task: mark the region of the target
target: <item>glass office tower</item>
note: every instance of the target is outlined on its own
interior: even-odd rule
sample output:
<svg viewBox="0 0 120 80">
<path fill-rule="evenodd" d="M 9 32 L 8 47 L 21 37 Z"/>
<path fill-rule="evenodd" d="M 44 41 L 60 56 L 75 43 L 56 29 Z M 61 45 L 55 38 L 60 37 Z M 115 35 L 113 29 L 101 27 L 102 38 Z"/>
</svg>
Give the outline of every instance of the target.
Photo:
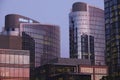
<svg viewBox="0 0 120 80">
<path fill-rule="evenodd" d="M 55 25 L 43 24 L 40 23 L 34 20 L 20 15 L 14 14 L 10 14 L 5 17 L 5 29 L 2 33 L 6 35 L 21 36 L 22 38 L 22 46 L 23 46 L 22 48 L 26 50 L 30 50 L 31 59 L 33 59 L 34 63 L 32 63 L 35 67 L 39 67 L 40 65 L 45 63 L 51 59 L 60 57 L 60 34 L 59 27 Z"/>
<path fill-rule="evenodd" d="M 42 65 L 48 62 L 49 60 L 60 57 L 60 45 L 59 47 L 60 43 L 60 40 L 59 35 L 60 37 L 59 32 L 59 27 L 58 27 L 54 25 L 36 24 L 38 23 L 31 24 L 29 23 L 24 23 L 20 24 L 20 34 L 22 37 L 23 33 L 23 32 L 32 37 L 35 41 L 35 56 L 34 54 L 35 58 L 35 67 L 39 67 L 42 63 Z M 29 40 L 27 38 L 26 36 L 26 40 Z M 26 41 L 28 42 L 30 41 Z"/>
<path fill-rule="evenodd" d="M 59 27 L 55 25 L 43 24 L 40 23 L 34 20 L 27 17 L 22 16 L 17 14 L 9 14 L 5 16 L 5 27 L 3 31 L 2 30 L 2 35 L 13 36 L 21 37 L 20 38 L 20 40 L 16 42 L 16 43 L 18 42 L 19 44 L 18 43 L 18 48 L 25 50 L 29 50 L 30 52 L 30 79 L 33 80 L 34 80 L 35 76 L 35 71 L 34 71 L 36 67 L 38 67 L 46 63 L 50 60 L 55 58 L 59 58 L 60 56 L 60 34 Z M 10 38 L 11 41 L 8 40 L 7 42 L 9 42 L 13 43 L 15 42 L 13 40 L 17 40 L 16 39 L 12 39 Z M 4 48 L 8 47 L 12 48 L 15 46 L 11 47 L 12 44 L 9 44 L 3 47 L 6 47 Z"/>
<path fill-rule="evenodd" d="M 103 10 L 93 6 L 91 6 L 85 3 L 81 2 L 77 2 L 73 4 L 72 9 L 72 10 L 69 15 L 69 28 L 70 44 L 70 58 L 73 58 L 86 59 L 90 60 L 92 64 L 98 65 L 102 65 L 106 64 L 104 62 L 104 58 L 105 42 L 105 37 L 104 20 L 104 12 Z"/>
<path fill-rule="evenodd" d="M 104 0 L 105 6 L 105 28 L 106 44 L 106 62 L 109 67 L 109 74 L 115 77 L 115 79 L 113 80 L 119 80 L 120 78 L 120 0 Z"/>
</svg>

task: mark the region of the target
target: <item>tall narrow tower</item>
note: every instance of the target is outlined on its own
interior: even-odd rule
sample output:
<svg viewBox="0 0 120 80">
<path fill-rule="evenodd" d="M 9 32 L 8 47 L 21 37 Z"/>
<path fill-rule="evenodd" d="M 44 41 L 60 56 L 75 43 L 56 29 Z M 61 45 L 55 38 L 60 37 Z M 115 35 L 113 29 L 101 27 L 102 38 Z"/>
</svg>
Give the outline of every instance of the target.
<svg viewBox="0 0 120 80">
<path fill-rule="evenodd" d="M 104 0 L 105 6 L 105 28 L 106 44 L 106 62 L 109 67 L 109 74 L 112 76 L 114 76 L 115 80 L 119 80 L 120 78 L 120 0 Z"/>
<path fill-rule="evenodd" d="M 105 37 L 104 20 L 104 12 L 103 10 L 96 7 L 94 7 L 82 2 L 77 2 L 73 4 L 72 9 L 72 10 L 69 15 L 69 29 L 70 35 L 69 33 L 70 39 L 70 58 L 73 58 L 86 59 L 90 60 L 92 64 L 98 65 L 102 65 L 106 64 L 104 62 L 104 58 L 105 42 Z"/>
</svg>

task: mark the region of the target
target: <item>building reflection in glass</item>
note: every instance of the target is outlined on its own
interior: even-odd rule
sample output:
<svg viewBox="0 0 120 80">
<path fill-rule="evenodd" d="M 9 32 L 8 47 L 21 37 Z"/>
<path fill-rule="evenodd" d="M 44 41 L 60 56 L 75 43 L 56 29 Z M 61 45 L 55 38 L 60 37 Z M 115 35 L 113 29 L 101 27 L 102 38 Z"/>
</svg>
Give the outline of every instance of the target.
<svg viewBox="0 0 120 80">
<path fill-rule="evenodd" d="M 58 26 L 54 25 L 49 25 L 36 23 L 32 24 L 26 23 L 21 23 L 20 28 L 20 35 L 23 36 L 23 32 L 33 38 L 35 42 L 35 52 L 34 57 L 35 61 L 34 64 L 35 62 L 35 67 L 39 67 L 39 66 L 44 64 L 48 62 L 49 60 L 60 57 L 60 31 Z M 25 39 L 26 37 L 26 42 L 24 43 L 29 42 L 29 40 L 26 36 Z"/>
</svg>

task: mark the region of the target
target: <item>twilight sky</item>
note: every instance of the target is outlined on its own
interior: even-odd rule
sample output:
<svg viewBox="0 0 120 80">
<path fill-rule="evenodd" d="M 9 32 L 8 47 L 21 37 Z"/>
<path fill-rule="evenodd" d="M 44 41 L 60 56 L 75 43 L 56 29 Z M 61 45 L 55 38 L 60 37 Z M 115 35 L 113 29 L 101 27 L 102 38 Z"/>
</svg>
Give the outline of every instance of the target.
<svg viewBox="0 0 120 80">
<path fill-rule="evenodd" d="M 0 32 L 1 30 L 4 25 L 4 17 L 5 15 L 14 13 L 15 14 L 19 14 L 25 16 L 26 16 L 35 20 L 39 21 L 40 23 L 47 24 L 53 24 L 58 25 L 60 26 L 61 34 L 61 57 L 69 57 L 69 19 L 68 15 L 72 7 L 72 4 L 75 2 L 84 2 L 89 4 L 103 9 L 104 8 L 103 1 L 104 0 L 0 0 Z"/>
</svg>

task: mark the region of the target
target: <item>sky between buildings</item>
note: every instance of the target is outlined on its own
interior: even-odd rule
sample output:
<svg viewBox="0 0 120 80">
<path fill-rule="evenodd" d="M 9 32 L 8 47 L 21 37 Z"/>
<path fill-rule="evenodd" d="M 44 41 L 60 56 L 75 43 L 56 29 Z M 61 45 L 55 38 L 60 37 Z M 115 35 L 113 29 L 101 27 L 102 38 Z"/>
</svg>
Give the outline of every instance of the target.
<svg viewBox="0 0 120 80">
<path fill-rule="evenodd" d="M 68 17 L 70 10 L 71 12 L 72 4 L 75 2 L 84 2 L 102 9 L 104 8 L 103 0 L 0 0 L 0 32 L 2 29 L 3 26 L 4 28 L 4 19 L 5 15 L 14 13 L 15 14 L 19 14 L 25 16 L 26 16 L 35 20 L 39 21 L 40 23 L 47 24 L 54 24 L 60 26 L 61 34 L 61 57 L 67 57 L 68 59 L 69 55 L 69 15 Z"/>
</svg>

